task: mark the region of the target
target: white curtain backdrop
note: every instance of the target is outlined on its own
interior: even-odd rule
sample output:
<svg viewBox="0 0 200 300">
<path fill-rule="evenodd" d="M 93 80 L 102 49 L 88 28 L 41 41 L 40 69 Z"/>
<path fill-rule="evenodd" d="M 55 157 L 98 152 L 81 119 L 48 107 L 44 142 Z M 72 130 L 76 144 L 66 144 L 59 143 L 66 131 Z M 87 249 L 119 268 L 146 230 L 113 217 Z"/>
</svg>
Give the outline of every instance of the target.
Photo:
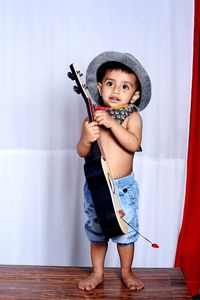
<svg viewBox="0 0 200 300">
<path fill-rule="evenodd" d="M 153 249 L 150 244 L 141 238 L 136 244 L 134 267 L 169 267 L 173 266 L 184 201 L 192 71 L 193 21 L 194 2 L 190 0 L 84 0 L 0 0 L 0 163 L 0 264 L 30 264 L 84 266 L 90 266 L 89 244 L 84 232 L 84 220 L 82 189 L 84 180 L 82 159 L 78 157 L 75 148 L 79 136 L 82 119 L 86 113 L 83 99 L 72 91 L 73 84 L 67 77 L 69 63 L 74 63 L 85 73 L 88 63 L 98 54 L 107 50 L 113 50 L 132 53 L 139 59 L 147 70 L 152 80 L 152 99 L 148 107 L 141 113 L 144 124 L 142 152 L 135 155 L 135 175 L 140 187 L 140 204 L 139 208 L 140 232 L 152 241 L 160 244 L 160 249 Z M 106 262 L 106 266 L 118 266 L 119 262 L 115 245 L 110 243 Z"/>
</svg>

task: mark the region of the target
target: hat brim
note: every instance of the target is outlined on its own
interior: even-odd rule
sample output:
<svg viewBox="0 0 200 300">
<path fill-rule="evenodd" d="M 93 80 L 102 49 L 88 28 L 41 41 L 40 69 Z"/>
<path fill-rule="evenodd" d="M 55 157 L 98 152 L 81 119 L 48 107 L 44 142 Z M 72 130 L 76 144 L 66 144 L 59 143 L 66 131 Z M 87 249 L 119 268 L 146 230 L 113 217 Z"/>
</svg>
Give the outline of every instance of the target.
<svg viewBox="0 0 200 300">
<path fill-rule="evenodd" d="M 112 51 L 107 51 L 100 54 L 93 59 L 89 65 L 86 72 L 86 83 L 91 96 L 96 103 L 100 104 L 100 98 L 99 93 L 97 87 L 97 78 L 96 76 L 98 68 L 103 64 L 110 61 L 114 61 L 119 62 L 125 65 L 131 69 L 137 77 L 140 83 L 141 87 L 141 92 L 139 108 L 140 111 L 144 109 L 149 103 L 151 96 L 151 82 L 149 77 L 146 71 L 138 60 L 132 55 L 128 53 L 123 53 Z"/>
</svg>

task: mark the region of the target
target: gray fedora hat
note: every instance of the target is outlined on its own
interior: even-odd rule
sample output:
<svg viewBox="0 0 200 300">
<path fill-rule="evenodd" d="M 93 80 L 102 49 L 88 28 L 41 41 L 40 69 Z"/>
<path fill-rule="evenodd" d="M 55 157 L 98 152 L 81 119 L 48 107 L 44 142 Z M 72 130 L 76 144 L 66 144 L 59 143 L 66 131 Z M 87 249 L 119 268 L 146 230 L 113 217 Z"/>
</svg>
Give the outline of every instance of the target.
<svg viewBox="0 0 200 300">
<path fill-rule="evenodd" d="M 141 94 L 139 108 L 140 111 L 144 109 L 148 104 L 150 100 L 151 96 L 151 82 L 149 77 L 146 71 L 138 60 L 132 55 L 128 53 L 123 53 L 112 51 L 107 51 L 100 54 L 93 59 L 90 63 L 87 69 L 86 74 L 86 83 L 88 87 L 91 96 L 95 102 L 100 104 L 100 97 L 97 88 L 97 71 L 100 66 L 105 63 L 111 61 L 122 63 L 131 69 L 137 77 L 140 83 L 141 87 Z"/>
</svg>

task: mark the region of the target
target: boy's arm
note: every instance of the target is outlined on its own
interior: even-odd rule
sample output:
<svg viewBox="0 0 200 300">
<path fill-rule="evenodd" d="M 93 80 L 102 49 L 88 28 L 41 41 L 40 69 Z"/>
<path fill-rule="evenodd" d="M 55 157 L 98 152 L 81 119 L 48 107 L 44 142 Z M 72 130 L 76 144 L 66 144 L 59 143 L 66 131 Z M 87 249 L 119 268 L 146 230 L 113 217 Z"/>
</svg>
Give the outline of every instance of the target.
<svg viewBox="0 0 200 300">
<path fill-rule="evenodd" d="M 127 124 L 126 128 L 125 128 L 110 116 L 107 112 L 103 111 L 99 111 L 95 112 L 94 118 L 98 123 L 99 125 L 103 125 L 107 128 L 109 128 L 116 139 L 125 149 L 131 152 L 134 152 L 138 150 L 141 143 L 142 135 L 142 120 L 140 115 L 136 112 L 133 113 L 128 117 Z"/>
<path fill-rule="evenodd" d="M 134 112 L 128 117 L 126 129 L 116 121 L 117 124 L 112 126 L 111 130 L 113 134 L 120 144 L 127 150 L 131 152 L 134 152 L 138 150 L 141 144 L 142 136 L 142 119 L 139 113 L 138 112 Z"/>
<path fill-rule="evenodd" d="M 82 125 L 82 130 L 80 138 L 76 148 L 79 155 L 79 156 L 84 157 L 85 157 L 88 155 L 89 155 L 91 147 L 91 143 L 98 139 L 100 134 L 100 131 L 97 122 L 93 121 L 94 122 L 89 122 L 87 118 L 85 118 Z"/>
</svg>

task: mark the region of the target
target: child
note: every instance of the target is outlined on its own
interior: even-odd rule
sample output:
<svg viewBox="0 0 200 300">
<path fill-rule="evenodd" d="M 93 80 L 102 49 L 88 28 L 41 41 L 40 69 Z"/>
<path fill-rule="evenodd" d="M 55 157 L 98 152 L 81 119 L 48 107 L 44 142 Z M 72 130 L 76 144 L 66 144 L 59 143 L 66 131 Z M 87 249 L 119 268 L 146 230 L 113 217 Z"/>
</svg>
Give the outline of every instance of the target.
<svg viewBox="0 0 200 300">
<path fill-rule="evenodd" d="M 106 110 L 98 109 L 94 112 L 94 121 L 90 122 L 84 118 L 80 139 L 77 145 L 77 152 L 82 157 L 90 156 L 91 144 L 98 139 L 105 154 L 113 174 L 120 199 L 125 215 L 126 220 L 138 231 L 138 218 L 137 214 L 138 202 L 138 187 L 133 175 L 133 163 L 134 153 L 140 149 L 142 134 L 142 120 L 138 110 L 144 109 L 150 101 L 151 93 L 151 83 L 148 75 L 139 62 L 131 54 L 108 51 L 102 53 L 93 59 L 88 68 L 86 74 L 86 81 L 90 94 L 95 102 L 111 109 Z M 85 225 L 86 232 L 91 244 L 91 257 L 93 270 L 90 276 L 78 284 L 79 289 L 88 291 L 93 289 L 99 284 L 103 282 L 104 268 L 104 262 L 108 244 L 108 239 L 104 236 L 98 223 L 90 191 L 86 182 L 84 189 L 85 201 L 84 206 L 88 219 Z M 129 227 L 127 234 L 122 235 L 112 238 L 117 245 L 120 261 L 121 280 L 129 289 L 134 290 L 142 289 L 144 285 L 142 281 L 134 275 L 131 268 L 134 254 L 134 244 L 138 238 L 138 234 L 133 229 Z"/>
</svg>

